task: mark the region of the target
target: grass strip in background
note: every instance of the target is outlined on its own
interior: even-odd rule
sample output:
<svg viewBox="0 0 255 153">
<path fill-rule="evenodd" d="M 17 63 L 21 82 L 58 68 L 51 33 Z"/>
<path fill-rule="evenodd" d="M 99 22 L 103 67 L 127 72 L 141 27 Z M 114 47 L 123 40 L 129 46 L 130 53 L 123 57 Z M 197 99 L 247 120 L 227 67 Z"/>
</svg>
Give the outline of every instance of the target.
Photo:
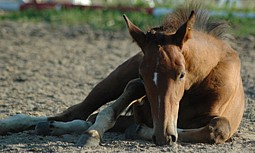
<svg viewBox="0 0 255 153">
<path fill-rule="evenodd" d="M 0 20 L 10 20 L 20 22 L 46 22 L 53 25 L 57 25 L 62 24 L 70 26 L 81 25 L 85 24 L 90 26 L 94 29 L 118 31 L 127 29 L 122 16 L 125 13 L 130 19 L 133 22 L 137 25 L 143 30 L 147 30 L 151 27 L 160 25 L 164 17 L 157 17 L 149 15 L 144 12 L 121 12 L 116 10 L 94 10 L 86 9 L 82 10 L 78 9 L 71 9 L 69 10 L 45 10 L 43 11 L 29 10 L 18 12 L 8 12 L 0 14 Z M 227 20 L 230 24 L 233 29 L 233 33 L 236 35 L 242 36 L 251 34 L 255 36 L 255 20 L 247 18 L 240 18 L 229 15 L 225 17 L 213 17 L 214 19 L 217 18 Z"/>
<path fill-rule="evenodd" d="M 149 27 L 159 25 L 162 18 L 157 18 L 153 16 L 149 15 L 144 12 L 123 12 L 112 10 L 94 10 L 86 9 L 82 10 L 78 9 L 70 9 L 68 10 L 59 10 L 61 11 L 53 10 L 45 10 L 43 11 L 29 10 L 18 12 L 11 12 L 0 15 L 0 20 L 10 20 L 20 22 L 46 22 L 50 24 L 56 25 L 61 24 L 72 26 L 86 24 L 90 25 L 93 29 L 112 30 L 124 30 L 126 27 L 124 20 L 122 16 L 124 13 L 136 24 L 143 29 L 147 30 Z"/>
</svg>

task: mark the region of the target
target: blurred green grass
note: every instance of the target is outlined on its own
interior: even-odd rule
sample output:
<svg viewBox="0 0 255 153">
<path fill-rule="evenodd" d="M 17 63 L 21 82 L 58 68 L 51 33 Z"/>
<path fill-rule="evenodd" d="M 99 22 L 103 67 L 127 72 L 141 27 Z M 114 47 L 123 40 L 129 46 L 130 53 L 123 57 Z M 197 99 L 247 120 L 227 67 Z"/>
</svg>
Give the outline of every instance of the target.
<svg viewBox="0 0 255 153">
<path fill-rule="evenodd" d="M 85 25 L 83 24 L 89 25 L 92 29 L 97 30 L 99 29 L 102 30 L 121 31 L 127 29 L 124 21 L 122 15 L 125 14 L 130 18 L 130 20 L 140 27 L 143 30 L 147 30 L 151 27 L 160 25 L 162 20 L 163 20 L 164 16 L 160 17 L 156 17 L 151 15 L 146 14 L 146 12 L 123 12 L 115 10 L 97 10 L 83 9 L 85 10 L 75 9 L 66 10 L 47 10 L 41 11 L 29 10 L 17 12 L 12 12 L 4 13 L 0 14 L 0 20 L 10 20 L 20 22 L 46 22 L 56 26 L 61 24 L 62 25 L 72 26 L 79 25 Z M 235 35 L 241 36 L 250 35 L 250 34 L 255 35 L 255 20 L 246 18 L 240 18 L 229 15 L 224 17 L 213 17 L 213 19 L 223 19 L 228 21 L 230 25 L 233 28 L 232 32 Z"/>
<path fill-rule="evenodd" d="M 69 26 L 81 25 L 86 24 L 90 26 L 95 30 L 99 29 L 104 30 L 112 30 L 116 31 L 123 30 L 127 27 L 126 26 L 122 15 L 125 14 L 135 23 L 140 27 L 145 30 L 152 26 L 159 25 L 162 18 L 157 18 L 153 16 L 146 14 L 146 12 L 122 12 L 115 10 L 94 10 L 86 9 L 82 10 L 78 9 L 72 9 L 64 10 L 65 9 L 57 11 L 58 10 L 47 10 L 41 11 L 29 10 L 17 12 L 11 12 L 0 15 L 0 20 L 10 20 L 20 22 L 46 22 L 50 24 L 55 25 L 63 24 Z"/>
</svg>

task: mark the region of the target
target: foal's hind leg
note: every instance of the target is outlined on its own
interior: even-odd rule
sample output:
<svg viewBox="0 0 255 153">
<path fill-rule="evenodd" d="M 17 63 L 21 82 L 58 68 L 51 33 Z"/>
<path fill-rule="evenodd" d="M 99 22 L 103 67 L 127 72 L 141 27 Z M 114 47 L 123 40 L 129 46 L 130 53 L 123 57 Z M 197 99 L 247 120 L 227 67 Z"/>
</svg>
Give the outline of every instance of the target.
<svg viewBox="0 0 255 153">
<path fill-rule="evenodd" d="M 74 121 L 65 122 L 53 121 L 47 122 L 49 121 L 44 122 L 40 122 L 36 125 L 35 130 L 38 135 L 49 135 L 54 136 L 52 135 L 59 136 L 66 134 L 81 134 L 89 128 L 92 124 L 91 122 L 82 120 L 72 120 Z"/>
<path fill-rule="evenodd" d="M 122 93 L 123 92 L 125 87 L 130 80 L 137 78 L 139 73 L 138 73 L 140 63 L 142 59 L 143 55 L 140 51 L 139 53 L 132 57 L 122 64 L 115 69 L 112 73 L 99 83 L 92 90 L 82 103 L 80 103 L 70 107 L 62 113 L 56 116 L 50 117 L 47 119 L 50 121 L 70 121 L 75 119 L 79 119 L 86 120 L 88 116 L 101 106 L 105 104 L 110 101 L 117 99 Z"/>
<path fill-rule="evenodd" d="M 77 143 L 78 146 L 83 146 L 83 145 L 87 146 L 91 146 L 98 145 L 104 133 L 105 132 L 113 127 L 116 122 L 116 121 L 119 116 L 128 106 L 133 101 L 140 98 L 145 95 L 145 91 L 144 86 L 141 80 L 140 79 L 136 79 L 129 82 L 122 95 L 113 103 L 98 113 L 95 123 L 81 136 Z"/>
<path fill-rule="evenodd" d="M 31 116 L 23 114 L 18 114 L 5 119 L 0 119 L 0 135 L 5 135 L 11 132 L 22 132 L 26 130 L 30 130 L 35 128 L 36 133 L 40 135 L 60 135 L 74 133 L 80 133 L 80 134 L 86 130 L 91 126 L 91 122 L 89 122 L 82 120 L 74 120 L 70 122 L 62 122 L 52 121 L 48 122 L 46 117 L 41 117 Z"/>
<path fill-rule="evenodd" d="M 35 127 L 38 122 L 42 122 L 47 121 L 47 117 L 36 117 L 30 116 L 23 114 L 19 114 L 15 115 L 5 119 L 1 119 L 0 122 L 0 135 L 4 135 L 9 133 L 10 132 L 22 132 L 22 131 L 31 129 Z"/>
</svg>

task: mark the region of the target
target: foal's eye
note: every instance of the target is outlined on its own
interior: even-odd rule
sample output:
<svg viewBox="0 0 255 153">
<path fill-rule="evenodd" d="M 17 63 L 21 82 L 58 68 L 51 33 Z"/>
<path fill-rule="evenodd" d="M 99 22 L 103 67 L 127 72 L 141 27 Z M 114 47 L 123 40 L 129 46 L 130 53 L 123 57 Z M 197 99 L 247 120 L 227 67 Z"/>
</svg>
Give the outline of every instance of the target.
<svg viewBox="0 0 255 153">
<path fill-rule="evenodd" d="M 185 72 L 181 72 L 179 76 L 179 79 L 182 80 L 183 80 L 184 76 L 185 76 Z"/>
</svg>

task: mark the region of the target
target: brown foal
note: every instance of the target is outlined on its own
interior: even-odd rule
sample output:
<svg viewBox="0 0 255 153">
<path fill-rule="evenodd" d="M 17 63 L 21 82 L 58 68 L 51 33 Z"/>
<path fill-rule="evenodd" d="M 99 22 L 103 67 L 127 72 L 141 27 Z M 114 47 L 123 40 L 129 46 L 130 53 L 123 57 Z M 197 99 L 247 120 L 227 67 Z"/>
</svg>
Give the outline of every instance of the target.
<svg viewBox="0 0 255 153">
<path fill-rule="evenodd" d="M 237 54 L 225 39 L 227 34 L 225 31 L 226 24 L 221 22 L 208 22 L 209 17 L 207 12 L 203 10 L 197 5 L 188 7 L 180 8 L 167 16 L 165 21 L 162 26 L 153 28 L 146 33 L 143 32 L 124 15 L 125 20 L 130 34 L 142 51 L 129 59 L 112 72 L 112 73 L 94 88 L 82 103 L 72 106 L 59 115 L 38 120 L 34 122 L 45 121 L 62 121 L 59 122 L 49 122 L 55 126 L 60 126 L 61 122 L 64 121 L 72 121 L 78 119 L 85 120 L 97 109 L 108 102 L 117 99 L 111 104 L 97 114 L 90 117 L 88 126 L 81 128 L 82 135 L 77 144 L 79 146 L 87 146 L 98 145 L 103 134 L 110 129 L 121 130 L 126 129 L 128 138 L 141 138 L 154 141 L 157 145 L 162 145 L 171 144 L 177 141 L 215 143 L 222 143 L 228 140 L 236 131 L 241 121 L 244 109 L 244 94 L 240 72 L 240 60 Z M 132 106 L 133 110 L 131 116 L 121 116 L 121 113 Z M 40 124 L 37 128 L 40 134 Z M 71 129 L 66 124 L 65 129 Z M 41 133 L 46 132 L 41 129 Z M 134 124 L 138 126 L 130 126 Z"/>
</svg>

